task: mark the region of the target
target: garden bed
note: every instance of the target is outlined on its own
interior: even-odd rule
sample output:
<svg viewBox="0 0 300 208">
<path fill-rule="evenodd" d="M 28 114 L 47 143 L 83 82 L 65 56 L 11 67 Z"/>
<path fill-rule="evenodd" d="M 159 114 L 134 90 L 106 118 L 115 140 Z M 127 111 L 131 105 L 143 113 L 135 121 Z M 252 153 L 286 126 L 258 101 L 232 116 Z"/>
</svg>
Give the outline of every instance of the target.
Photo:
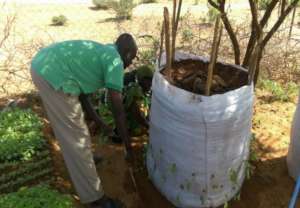
<svg viewBox="0 0 300 208">
<path fill-rule="evenodd" d="M 42 124 L 39 118 L 30 110 L 23 110 L 16 108 L 8 108 L 0 113 L 0 141 L 1 145 L 0 150 L 0 159 L 1 163 L 0 168 L 0 193 L 5 193 L 14 191 L 25 185 L 34 184 L 47 180 L 51 178 L 52 167 L 50 155 L 47 144 L 42 133 Z"/>
</svg>

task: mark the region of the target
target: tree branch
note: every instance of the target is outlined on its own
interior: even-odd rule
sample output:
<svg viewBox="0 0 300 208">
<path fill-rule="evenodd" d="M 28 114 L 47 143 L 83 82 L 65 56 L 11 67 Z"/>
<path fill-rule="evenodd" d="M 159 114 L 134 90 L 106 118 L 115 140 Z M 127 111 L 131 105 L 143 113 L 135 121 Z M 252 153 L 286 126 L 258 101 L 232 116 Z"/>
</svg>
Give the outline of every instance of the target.
<svg viewBox="0 0 300 208">
<path fill-rule="evenodd" d="M 236 36 L 235 32 L 234 32 L 229 20 L 225 11 L 225 6 L 226 0 L 218 0 L 219 5 L 218 5 L 212 0 L 208 0 L 208 3 L 215 8 L 221 13 L 221 18 L 223 22 L 225 28 L 231 40 L 234 52 L 235 60 L 235 64 L 240 65 L 240 48 L 239 43 Z"/>
<path fill-rule="evenodd" d="M 263 28 L 265 26 L 269 19 L 273 11 L 277 4 L 280 0 L 272 0 L 268 6 L 265 12 L 263 17 L 262 18 L 260 22 L 261 27 Z"/>
<path fill-rule="evenodd" d="M 10 17 L 8 16 L 7 18 L 4 29 L 3 30 L 3 37 L 1 37 L 0 42 L 0 48 L 2 47 L 4 43 L 10 35 L 13 25 L 13 23 L 14 23 L 16 19 L 16 15 Z"/>
<path fill-rule="evenodd" d="M 259 36 L 257 28 L 264 28 L 270 17 L 279 0 L 272 0 L 269 4 L 260 22 L 259 23 L 259 27 L 257 27 L 256 22 L 258 18 L 258 15 L 255 16 L 255 15 L 252 10 L 254 5 L 252 5 L 257 3 L 252 0 L 249 0 L 250 8 L 251 6 L 252 22 L 252 29 L 248 44 L 243 63 L 242 65 L 247 68 L 249 66 L 250 58 L 253 52 L 257 39 L 259 39 Z"/>
<path fill-rule="evenodd" d="M 208 0 L 208 2 L 211 6 L 220 11 L 220 6 L 216 4 L 213 0 Z"/>
<path fill-rule="evenodd" d="M 258 22 L 258 18 L 257 5 L 255 1 L 253 0 L 249 0 L 250 7 L 252 16 L 252 24 L 254 25 L 252 25 L 254 29 L 258 32 L 260 32 L 260 26 Z"/>
<path fill-rule="evenodd" d="M 221 13 L 221 18 L 224 24 L 224 26 L 226 30 L 227 31 L 232 43 L 235 57 L 235 64 L 240 65 L 240 48 L 235 32 L 234 32 L 232 27 L 227 16 L 225 12 L 223 13 Z"/>
<path fill-rule="evenodd" d="M 287 8 L 281 15 L 270 31 L 268 33 L 263 40 L 261 44 L 261 49 L 259 52 L 259 53 L 256 64 L 256 69 L 254 77 L 254 84 L 258 83 L 257 82 L 260 70 L 260 62 L 262 58 L 263 52 L 263 50 L 268 42 L 281 25 L 285 19 L 290 13 L 297 5 L 300 1 L 300 0 L 293 0 Z"/>
<path fill-rule="evenodd" d="M 300 0 L 294 0 L 287 8 L 282 14 L 274 25 L 268 33 L 264 39 L 262 43 L 262 48 L 264 48 L 268 42 L 281 25 L 285 19 L 290 13 L 293 9 L 293 8 L 297 6 L 297 5 Z"/>
<path fill-rule="evenodd" d="M 281 9 L 281 15 L 284 13 L 286 5 L 286 0 L 282 0 Z"/>
</svg>

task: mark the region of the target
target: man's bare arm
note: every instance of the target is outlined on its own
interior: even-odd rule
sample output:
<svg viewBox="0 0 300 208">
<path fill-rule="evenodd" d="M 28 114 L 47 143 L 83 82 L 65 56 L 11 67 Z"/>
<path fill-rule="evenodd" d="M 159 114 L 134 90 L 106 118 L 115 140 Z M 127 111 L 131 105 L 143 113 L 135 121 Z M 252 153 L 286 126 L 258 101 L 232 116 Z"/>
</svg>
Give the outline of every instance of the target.
<svg viewBox="0 0 300 208">
<path fill-rule="evenodd" d="M 131 157 L 131 145 L 127 127 L 126 118 L 123 105 L 123 98 L 121 93 L 117 91 L 110 89 L 108 89 L 108 92 L 109 98 L 111 101 L 113 109 L 113 114 L 115 119 L 118 132 L 125 144 L 126 149 L 129 157 Z"/>
</svg>

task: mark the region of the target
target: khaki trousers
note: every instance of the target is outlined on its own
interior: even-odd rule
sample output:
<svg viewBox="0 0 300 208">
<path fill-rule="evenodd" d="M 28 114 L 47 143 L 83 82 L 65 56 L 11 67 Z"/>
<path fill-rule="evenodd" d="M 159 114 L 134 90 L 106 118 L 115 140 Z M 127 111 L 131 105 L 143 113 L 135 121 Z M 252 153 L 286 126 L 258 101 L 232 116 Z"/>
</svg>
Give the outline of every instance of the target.
<svg viewBox="0 0 300 208">
<path fill-rule="evenodd" d="M 41 97 L 56 138 L 57 138 L 67 167 L 73 183 L 82 203 L 88 203 L 96 200 L 100 198 L 104 195 L 100 180 L 97 173 L 94 161 L 92 156 L 90 135 L 86 124 L 84 120 L 84 115 L 78 96 L 67 95 L 61 91 L 56 90 L 45 80 L 34 71 L 31 68 L 31 74 L 33 82 L 38 89 Z"/>
</svg>

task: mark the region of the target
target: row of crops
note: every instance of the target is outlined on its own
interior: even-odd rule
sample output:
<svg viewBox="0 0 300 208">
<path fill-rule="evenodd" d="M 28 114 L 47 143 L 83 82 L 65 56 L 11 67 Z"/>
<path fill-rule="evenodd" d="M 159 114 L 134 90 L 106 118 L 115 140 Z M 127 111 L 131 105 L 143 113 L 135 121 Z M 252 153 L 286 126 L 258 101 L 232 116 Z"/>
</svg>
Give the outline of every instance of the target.
<svg viewBox="0 0 300 208">
<path fill-rule="evenodd" d="M 53 168 L 48 145 L 42 134 L 43 124 L 37 115 L 29 109 L 25 110 L 16 108 L 9 108 L 0 112 L 0 207 L 11 208 L 38 208 L 42 207 L 53 208 L 67 208 L 72 207 L 72 199 L 59 193 L 48 185 L 52 178 L 52 174 Z"/>
</svg>

